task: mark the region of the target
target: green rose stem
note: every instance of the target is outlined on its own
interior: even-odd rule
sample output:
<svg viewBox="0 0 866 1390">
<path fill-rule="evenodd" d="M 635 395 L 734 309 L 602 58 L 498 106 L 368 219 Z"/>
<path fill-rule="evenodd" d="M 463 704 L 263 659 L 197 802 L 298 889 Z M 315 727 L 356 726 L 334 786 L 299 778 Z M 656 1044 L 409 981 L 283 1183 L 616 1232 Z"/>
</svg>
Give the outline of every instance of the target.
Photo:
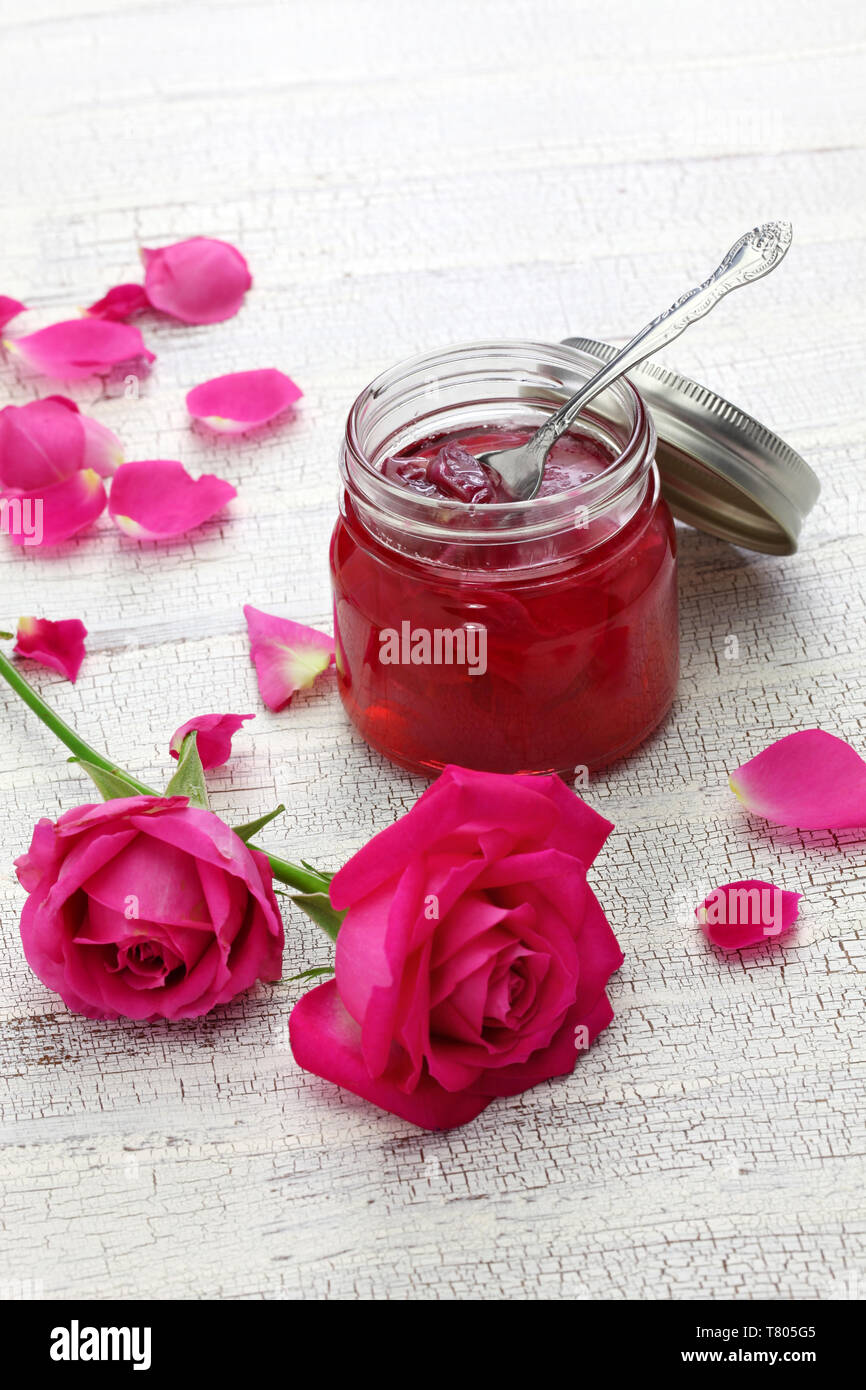
<svg viewBox="0 0 866 1390">
<path fill-rule="evenodd" d="M 155 796 L 163 795 L 133 777 L 90 746 L 67 724 L 59 717 L 20 673 L 4 654 L 0 653 L 0 674 L 36 715 L 76 757 L 111 775 L 118 776 L 142 795 Z M 278 881 L 299 890 L 302 894 L 327 897 L 330 875 L 320 874 L 280 858 L 263 850 L 258 850 L 268 858 L 274 876 Z M 336 934 L 321 922 L 320 923 L 330 936 Z M 260 847 L 250 844 L 254 850 Z"/>
</svg>

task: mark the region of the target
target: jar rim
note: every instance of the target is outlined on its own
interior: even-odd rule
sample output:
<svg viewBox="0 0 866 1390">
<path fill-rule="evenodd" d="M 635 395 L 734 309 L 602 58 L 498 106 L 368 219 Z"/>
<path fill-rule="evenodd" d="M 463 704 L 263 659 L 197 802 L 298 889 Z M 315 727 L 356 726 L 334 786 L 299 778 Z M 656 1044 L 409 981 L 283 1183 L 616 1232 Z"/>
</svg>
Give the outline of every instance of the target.
<svg viewBox="0 0 866 1390">
<path fill-rule="evenodd" d="M 630 381 L 622 377 L 596 399 L 601 402 L 610 392 L 631 418 L 631 430 L 619 452 L 599 474 L 569 492 L 523 501 L 483 503 L 484 518 L 489 518 L 489 530 L 471 524 L 480 507 L 457 499 L 444 499 L 413 492 L 386 478 L 363 445 L 362 418 L 371 404 L 415 382 L 429 383 L 440 372 L 449 371 L 456 381 L 465 367 L 467 379 L 481 383 L 484 373 L 468 369 L 474 359 L 518 365 L 521 360 L 577 372 L 587 381 L 604 362 L 590 353 L 565 345 L 518 339 L 502 339 L 455 344 L 407 358 L 378 374 L 358 395 L 349 410 L 342 462 L 344 482 L 363 496 L 363 500 L 416 534 L 464 539 L 483 544 L 550 534 L 573 524 L 578 507 L 590 521 L 604 515 L 611 502 L 625 499 L 630 490 L 638 492 L 655 452 L 655 430 L 652 418 L 640 395 Z M 564 402 L 578 386 L 574 384 L 571 390 L 563 390 L 561 398 Z"/>
</svg>

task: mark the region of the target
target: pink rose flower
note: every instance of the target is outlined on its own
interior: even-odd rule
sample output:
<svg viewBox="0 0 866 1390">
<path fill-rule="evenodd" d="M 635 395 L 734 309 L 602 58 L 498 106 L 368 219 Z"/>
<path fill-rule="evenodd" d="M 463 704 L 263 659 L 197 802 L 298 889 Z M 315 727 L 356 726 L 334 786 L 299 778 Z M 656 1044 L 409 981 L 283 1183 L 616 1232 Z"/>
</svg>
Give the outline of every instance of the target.
<svg viewBox="0 0 866 1390">
<path fill-rule="evenodd" d="M 496 1096 L 513 1095 L 552 1077 L 570 1074 L 580 1054 L 614 1016 L 604 988 L 624 957 L 585 876 L 612 827 L 554 777 L 505 776 L 449 767 L 404 817 L 369 841 L 332 880 L 331 903 L 346 913 L 337 937 L 335 978 L 303 995 L 291 1014 L 289 1037 L 299 1065 L 422 1127 L 444 1130 L 473 1120 Z"/>
<path fill-rule="evenodd" d="M 19 880 L 29 894 L 20 922 L 25 956 L 36 975 L 74 1011 L 91 1018 L 176 1019 L 197 1017 L 230 1000 L 257 981 L 280 978 L 283 930 L 266 856 L 250 848 L 212 812 L 190 806 L 186 797 L 137 796 L 74 808 L 54 823 L 42 818 L 35 827 L 29 851 L 15 862 Z"/>
</svg>

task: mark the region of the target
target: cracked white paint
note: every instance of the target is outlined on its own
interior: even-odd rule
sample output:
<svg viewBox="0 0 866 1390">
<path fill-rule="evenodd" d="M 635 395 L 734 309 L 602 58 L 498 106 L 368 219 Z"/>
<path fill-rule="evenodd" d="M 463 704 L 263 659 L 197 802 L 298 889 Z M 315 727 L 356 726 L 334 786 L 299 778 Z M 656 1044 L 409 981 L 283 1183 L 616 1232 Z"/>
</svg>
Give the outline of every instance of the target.
<svg viewBox="0 0 866 1390">
<path fill-rule="evenodd" d="M 332 867 L 411 804 L 422 783 L 384 764 L 353 735 L 326 680 L 277 717 L 261 709 L 240 615 L 243 601 L 328 626 L 327 542 L 335 505 L 337 445 L 349 400 L 379 368 L 437 343 L 500 335 L 551 339 L 582 332 L 619 340 L 709 267 L 742 229 L 772 215 L 795 222 L 796 246 L 779 274 L 729 301 L 671 350 L 671 360 L 773 425 L 816 466 L 825 487 L 795 558 L 751 557 L 688 530 L 681 533 L 683 676 L 674 715 L 634 759 L 591 780 L 588 799 L 618 825 L 592 876 L 627 955 L 612 989 L 617 1019 L 568 1079 L 492 1105 L 472 1126 L 428 1136 L 297 1069 L 288 1050 L 287 1017 L 299 985 L 264 986 L 211 1018 L 184 1025 L 93 1024 L 70 1015 L 26 969 L 16 928 L 23 895 L 9 869 L 39 814 L 55 815 L 88 793 L 45 731 L 2 690 L 0 1072 L 3 1201 L 0 1292 L 20 1296 L 283 1296 L 862 1297 L 865 1286 L 862 1105 L 864 842 L 854 834 L 804 836 L 748 820 L 726 789 L 726 772 L 778 735 L 818 723 L 866 748 L 863 259 L 863 10 L 852 2 L 773 4 L 757 27 L 744 0 L 705 5 L 684 24 L 681 4 L 458 3 L 176 4 L 38 0 L 1 7 L 0 288 L 56 318 L 136 273 L 136 247 L 203 232 L 239 242 L 257 283 L 238 319 L 208 328 L 145 324 L 158 364 L 139 400 L 105 399 L 92 383 L 72 393 L 123 438 L 129 458 L 170 457 L 229 478 L 240 493 L 227 515 L 174 544 L 147 547 L 119 538 L 106 520 L 58 557 L 0 547 L 0 628 L 25 613 L 84 618 L 92 637 L 77 686 L 33 668 L 35 682 L 84 735 L 151 782 L 167 776 L 170 732 L 204 710 L 260 711 L 236 740 L 237 758 L 212 778 L 214 809 L 244 820 L 283 800 L 289 809 L 266 842 Z M 187 429 L 183 394 L 208 376 L 259 365 L 282 366 L 306 391 L 295 422 L 254 439 L 209 441 Z M 804 892 L 801 924 L 791 937 L 742 959 L 708 950 L 689 913 L 715 882 L 756 875 Z M 286 975 L 328 958 L 311 922 L 287 913 Z M 27 401 L 35 389 L 2 368 L 2 401 Z"/>
</svg>

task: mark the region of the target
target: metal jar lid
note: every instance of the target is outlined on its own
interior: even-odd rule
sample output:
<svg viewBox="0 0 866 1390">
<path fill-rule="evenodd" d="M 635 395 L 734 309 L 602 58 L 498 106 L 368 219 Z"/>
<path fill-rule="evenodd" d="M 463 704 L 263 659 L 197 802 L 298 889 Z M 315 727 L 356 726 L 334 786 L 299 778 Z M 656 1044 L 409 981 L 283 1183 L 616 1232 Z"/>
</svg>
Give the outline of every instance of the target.
<svg viewBox="0 0 866 1390">
<path fill-rule="evenodd" d="M 734 405 L 694 381 L 651 363 L 644 363 L 628 374 L 652 412 L 658 434 L 657 461 L 664 495 L 674 515 L 686 523 L 748 549 L 773 554 L 794 554 L 803 521 L 819 496 L 820 482 L 803 458 L 774 433 Z M 564 343 L 603 361 L 610 361 L 618 349 L 587 337 L 564 339 Z"/>
</svg>

